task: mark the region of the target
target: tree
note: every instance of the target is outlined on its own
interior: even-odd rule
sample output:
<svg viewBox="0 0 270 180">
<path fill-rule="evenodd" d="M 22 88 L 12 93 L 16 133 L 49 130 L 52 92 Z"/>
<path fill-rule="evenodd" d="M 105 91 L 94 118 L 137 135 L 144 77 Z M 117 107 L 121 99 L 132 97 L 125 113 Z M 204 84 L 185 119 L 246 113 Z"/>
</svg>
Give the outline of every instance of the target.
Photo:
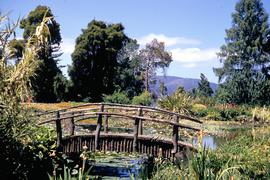
<svg viewBox="0 0 270 180">
<path fill-rule="evenodd" d="M 117 58 L 117 64 L 115 77 L 114 84 L 115 82 L 116 91 L 125 91 L 127 94 L 129 98 L 131 98 L 140 94 L 143 90 L 143 80 L 141 74 L 141 67 L 139 53 L 138 55 L 139 50 L 139 46 L 135 40 L 130 39 L 123 47 L 118 53 Z"/>
<path fill-rule="evenodd" d="M 160 81 L 159 84 L 159 93 L 161 97 L 163 97 L 167 95 L 168 93 L 167 87 L 166 87 L 164 82 L 162 81 Z"/>
<path fill-rule="evenodd" d="M 34 99 L 39 102 L 52 102 L 56 101 L 56 96 L 54 92 L 54 80 L 57 75 L 62 73 L 57 66 L 58 57 L 62 54 L 59 53 L 61 38 L 60 31 L 60 25 L 56 22 L 54 18 L 51 18 L 46 24 L 49 30 L 50 37 L 48 41 L 48 44 L 40 46 L 38 53 L 38 59 L 41 60 L 41 64 L 37 72 L 35 77 L 31 79 L 33 87 L 34 93 Z M 34 35 L 36 27 L 42 22 L 43 17 L 54 17 L 49 7 L 43 6 L 36 6 L 35 10 L 31 11 L 27 17 L 20 22 L 20 28 L 24 29 L 23 37 L 26 39 Z"/>
<path fill-rule="evenodd" d="M 72 64 L 69 68 L 69 73 L 73 86 L 76 100 L 82 100 L 86 98 L 90 99 L 92 101 L 101 101 L 103 94 L 112 94 L 115 90 L 115 82 L 114 80 L 116 75 L 117 59 L 118 52 L 129 39 L 124 32 L 124 27 L 120 24 L 107 24 L 101 21 L 93 20 L 87 26 L 87 28 L 82 30 L 82 34 L 76 39 L 76 44 L 74 52 L 72 54 Z"/>
<path fill-rule="evenodd" d="M 151 80 L 152 80 L 156 73 L 156 70 L 160 68 L 164 71 L 166 67 L 168 67 L 172 61 L 172 58 L 170 53 L 165 50 L 165 44 L 162 42 L 158 42 L 157 39 L 155 39 L 148 44 L 147 43 L 145 48 L 140 50 L 140 57 L 142 68 L 143 73 L 143 77 L 145 82 L 146 91 L 149 91 L 149 88 Z"/>
<path fill-rule="evenodd" d="M 199 96 L 210 97 L 213 93 L 213 91 L 211 87 L 210 88 L 210 84 L 209 82 L 203 73 L 201 73 L 200 77 L 201 79 L 199 83 L 198 84 L 197 93 Z"/>
<path fill-rule="evenodd" d="M 23 53 L 25 44 L 25 41 L 24 40 L 20 40 L 14 39 L 10 41 L 9 40 L 8 46 L 11 52 L 11 54 L 10 58 L 14 58 L 16 63 L 18 63 L 22 58 Z"/>
<path fill-rule="evenodd" d="M 219 77 L 219 81 L 223 85 L 219 87 L 223 89 L 218 91 L 222 93 L 222 97 L 228 102 L 237 103 L 262 104 L 269 103 L 269 95 L 270 90 L 269 81 L 270 57 L 269 53 L 264 51 L 264 40 L 269 34 L 268 16 L 264 9 L 261 0 L 240 0 L 236 5 L 235 11 L 232 15 L 232 27 L 226 31 L 226 44 L 222 46 L 218 55 L 223 66 L 220 68 L 214 68 L 215 74 Z"/>
</svg>

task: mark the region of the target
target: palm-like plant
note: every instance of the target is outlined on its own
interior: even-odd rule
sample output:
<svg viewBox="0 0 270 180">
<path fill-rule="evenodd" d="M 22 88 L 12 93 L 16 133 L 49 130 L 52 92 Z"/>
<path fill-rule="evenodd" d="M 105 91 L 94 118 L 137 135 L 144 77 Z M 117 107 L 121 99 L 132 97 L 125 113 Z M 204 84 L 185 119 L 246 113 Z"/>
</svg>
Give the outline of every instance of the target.
<svg viewBox="0 0 270 180">
<path fill-rule="evenodd" d="M 186 114 L 187 115 L 191 113 L 192 102 L 192 98 L 186 93 L 182 90 L 177 90 L 175 93 L 170 96 L 165 97 L 161 98 L 158 102 L 159 107 L 178 113 L 182 114 Z"/>
</svg>

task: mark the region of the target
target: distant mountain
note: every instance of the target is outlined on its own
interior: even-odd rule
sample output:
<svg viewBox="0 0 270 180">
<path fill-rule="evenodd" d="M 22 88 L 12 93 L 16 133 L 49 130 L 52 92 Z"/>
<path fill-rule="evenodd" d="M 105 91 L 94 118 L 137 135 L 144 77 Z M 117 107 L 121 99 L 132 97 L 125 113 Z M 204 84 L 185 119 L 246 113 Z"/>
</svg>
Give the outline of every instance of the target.
<svg viewBox="0 0 270 180">
<path fill-rule="evenodd" d="M 169 95 L 175 92 L 179 86 L 183 86 L 185 90 L 185 91 L 189 91 L 193 89 L 198 87 L 198 82 L 199 84 L 200 79 L 185 78 L 173 76 L 165 76 L 167 77 L 161 76 L 157 76 L 156 79 L 156 83 L 155 85 L 151 85 L 150 88 L 152 92 L 155 92 L 155 94 L 159 94 L 159 86 L 160 82 L 164 82 L 166 87 L 167 87 Z M 215 91 L 217 90 L 217 86 L 219 86 L 215 83 L 211 83 L 210 81 L 210 87 Z"/>
</svg>

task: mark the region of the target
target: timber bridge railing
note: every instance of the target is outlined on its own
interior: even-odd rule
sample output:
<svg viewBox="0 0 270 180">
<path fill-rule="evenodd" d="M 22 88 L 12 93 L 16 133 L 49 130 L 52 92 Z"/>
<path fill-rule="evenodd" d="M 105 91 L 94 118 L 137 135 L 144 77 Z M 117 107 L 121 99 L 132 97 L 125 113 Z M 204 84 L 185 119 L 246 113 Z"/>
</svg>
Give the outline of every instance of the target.
<svg viewBox="0 0 270 180">
<path fill-rule="evenodd" d="M 69 154 L 76 153 L 80 153 L 84 144 L 88 147 L 90 151 L 102 151 L 133 152 L 144 153 L 155 156 L 169 157 L 174 157 L 176 153 L 189 149 L 193 151 L 197 149 L 190 144 L 182 141 L 180 141 L 179 132 L 180 129 L 188 129 L 192 131 L 200 131 L 200 129 L 189 124 L 203 124 L 200 120 L 187 116 L 161 109 L 152 107 L 133 105 L 128 105 L 109 103 L 88 103 L 81 105 L 59 110 L 42 113 L 35 115 L 40 118 L 38 125 L 49 124 L 55 126 L 57 135 L 57 150 Z M 143 131 L 149 129 L 155 122 L 165 127 L 171 127 L 172 131 L 170 139 L 149 135 L 145 135 Z M 116 133 L 110 132 L 109 122 L 115 122 L 120 120 L 122 122 L 129 122 L 132 128 L 130 128 L 132 133 Z M 93 125 L 94 123 L 94 129 L 92 132 L 80 130 L 76 130 L 78 126 Z M 182 124 L 180 120 L 184 120 L 189 123 Z"/>
</svg>

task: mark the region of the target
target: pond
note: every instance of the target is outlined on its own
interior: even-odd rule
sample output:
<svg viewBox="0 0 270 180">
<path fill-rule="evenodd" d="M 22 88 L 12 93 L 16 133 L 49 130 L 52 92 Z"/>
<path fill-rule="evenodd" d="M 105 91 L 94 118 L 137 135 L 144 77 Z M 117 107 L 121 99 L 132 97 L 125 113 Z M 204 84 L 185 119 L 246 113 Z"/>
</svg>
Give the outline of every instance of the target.
<svg viewBox="0 0 270 180">
<path fill-rule="evenodd" d="M 135 179 L 140 179 L 142 175 L 143 176 L 148 176 L 148 175 L 152 170 L 153 165 L 154 163 L 154 159 L 145 155 L 138 155 L 121 153 L 111 152 L 110 153 L 106 153 L 95 155 L 95 159 L 88 161 L 88 165 L 91 166 L 91 175 L 97 175 L 103 179 L 114 179 L 118 178 L 123 179 L 130 179 L 131 177 Z"/>
<path fill-rule="evenodd" d="M 202 141 L 202 143 L 205 147 L 213 150 L 216 149 L 220 141 L 222 141 L 223 138 L 211 135 L 205 135 L 207 136 L 203 136 Z M 197 147 L 198 145 L 198 138 L 194 138 L 192 141 L 192 144 Z"/>
</svg>

